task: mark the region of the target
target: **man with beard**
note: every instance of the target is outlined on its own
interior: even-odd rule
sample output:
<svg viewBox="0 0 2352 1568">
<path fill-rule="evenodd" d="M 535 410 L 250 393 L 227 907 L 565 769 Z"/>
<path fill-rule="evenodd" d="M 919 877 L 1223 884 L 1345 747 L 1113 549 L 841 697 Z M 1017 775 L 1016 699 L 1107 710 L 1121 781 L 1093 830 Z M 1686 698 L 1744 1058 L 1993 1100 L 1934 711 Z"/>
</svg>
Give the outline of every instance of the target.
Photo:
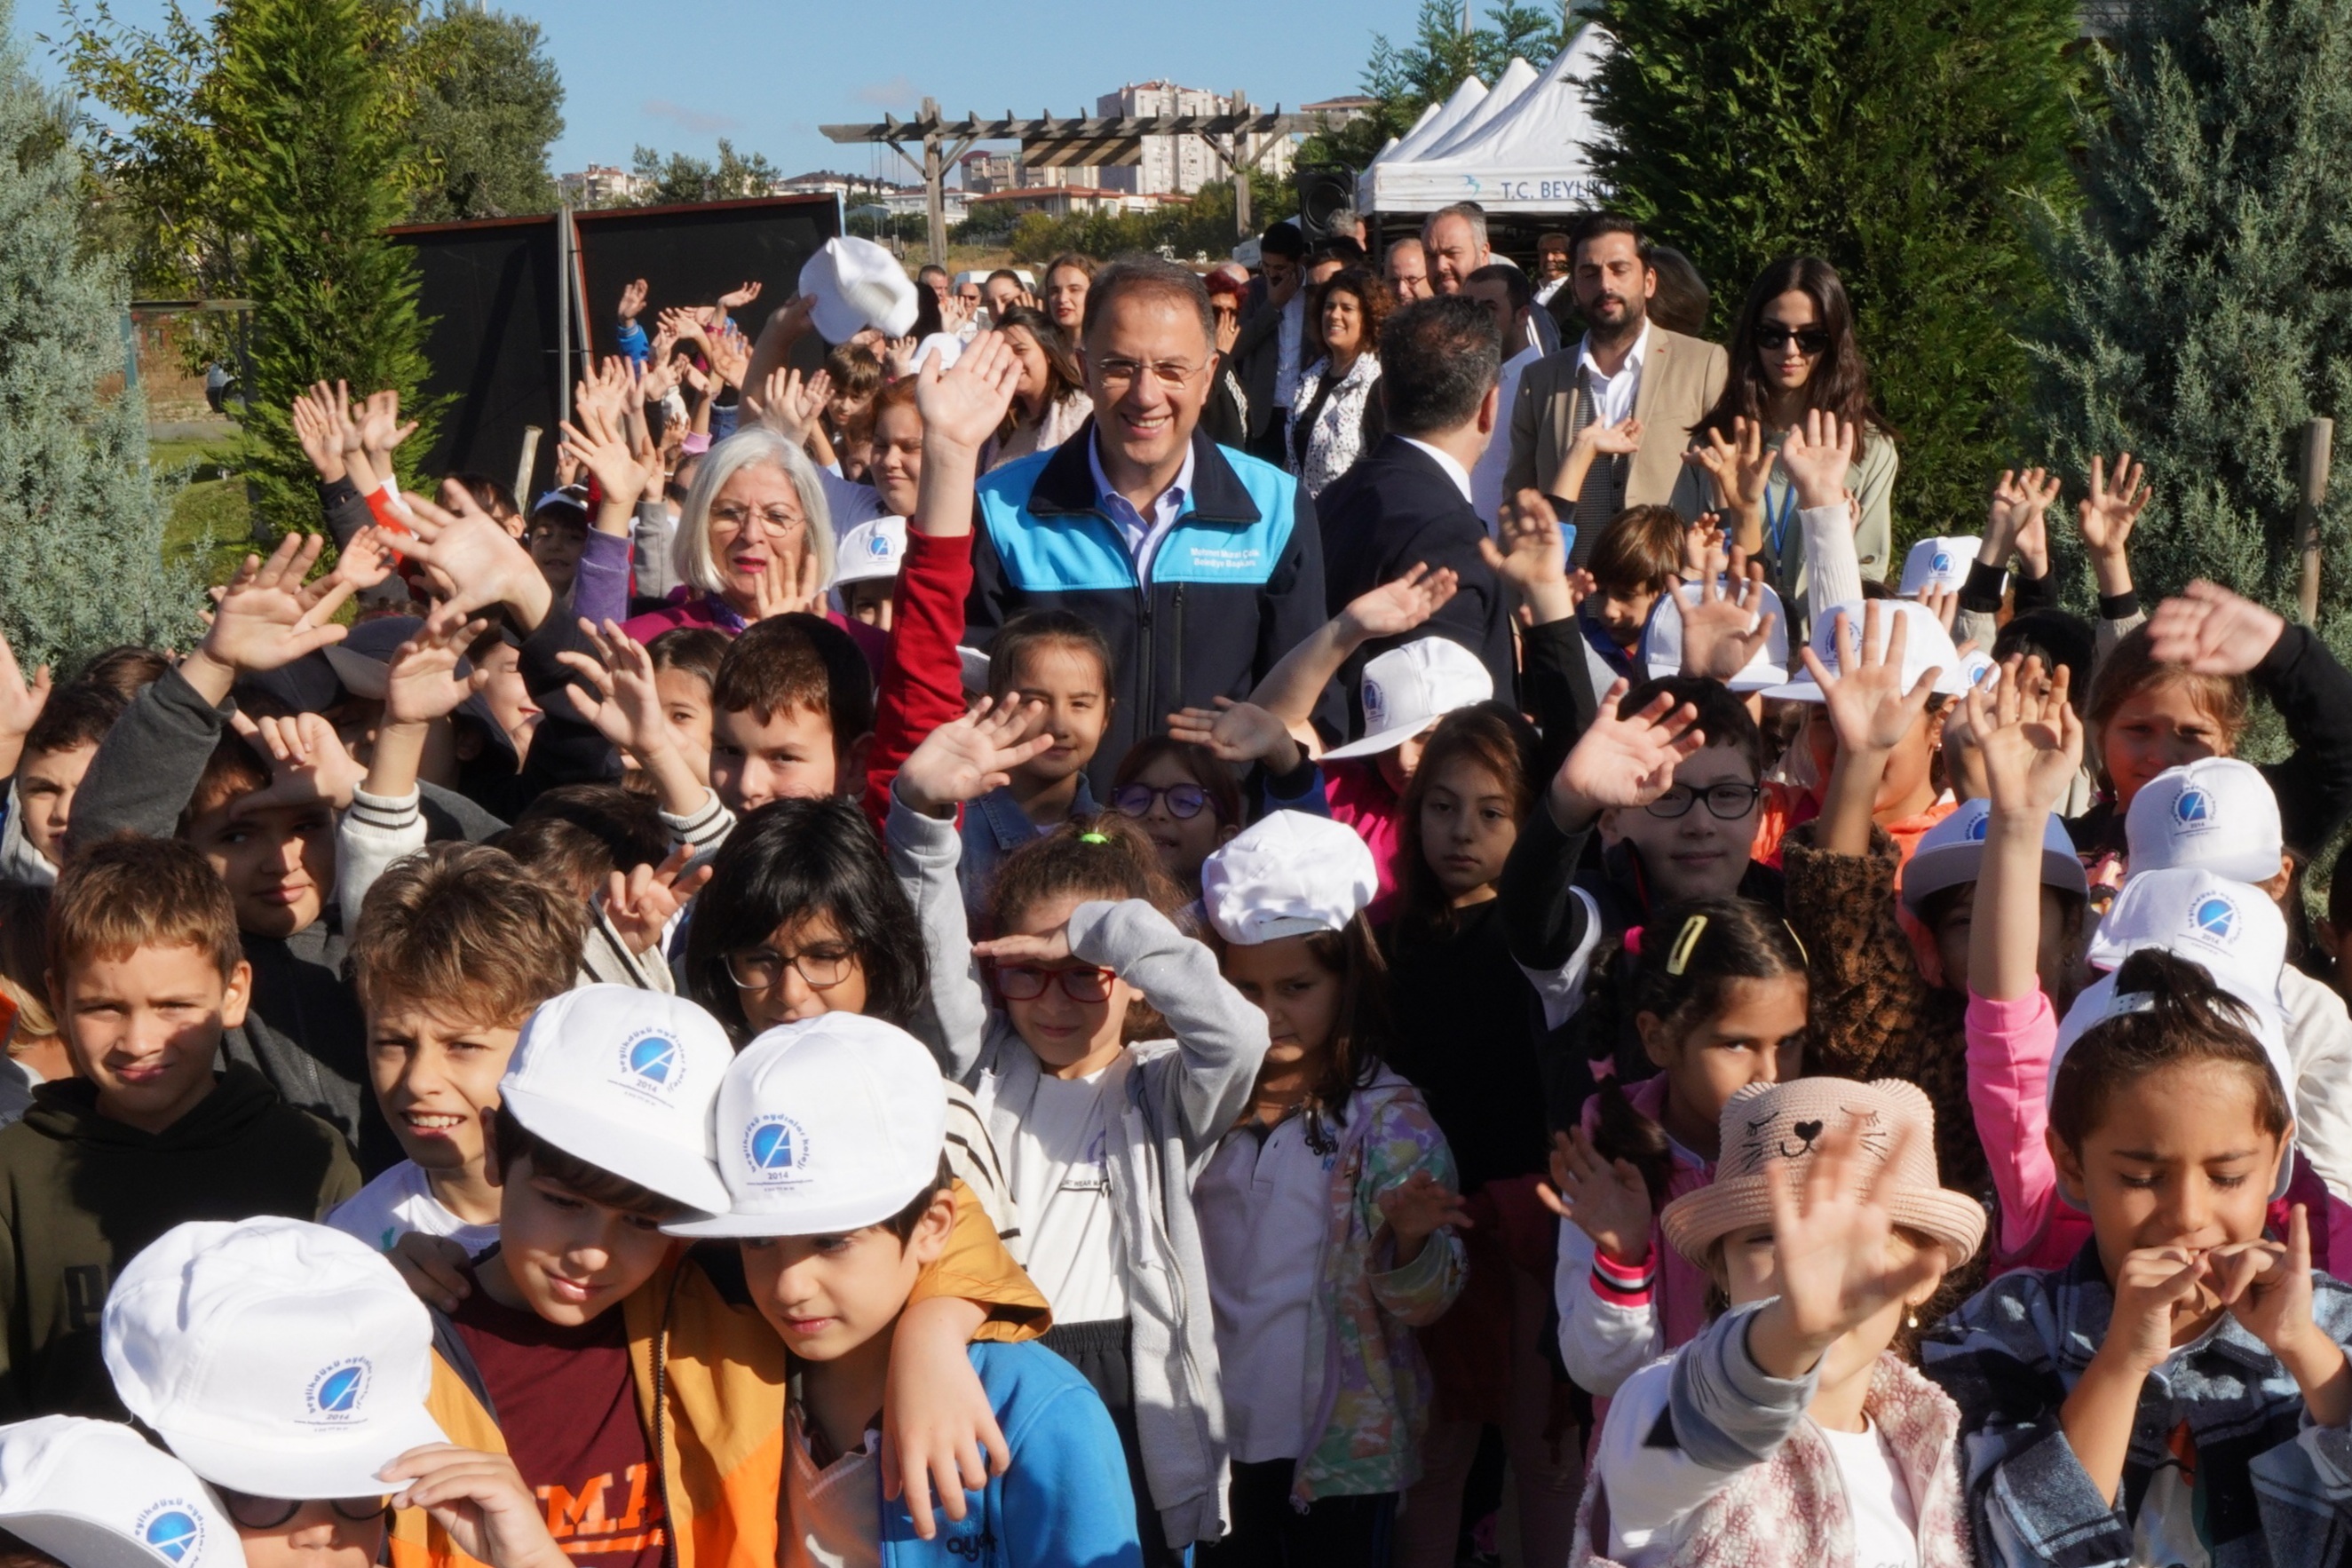
<svg viewBox="0 0 2352 1568">
<path fill-rule="evenodd" d="M 1505 472 L 1505 494 L 1532 488 L 1551 496 L 1559 513 L 1577 525 L 1573 559 L 1580 566 L 1605 522 L 1623 507 L 1670 504 L 1687 520 L 1706 510 L 1704 490 L 1680 459 L 1691 430 L 1713 405 L 1727 377 L 1725 349 L 1657 326 L 1647 319 L 1647 306 L 1657 282 L 1647 240 L 1636 222 L 1618 215 L 1601 213 L 1584 224 L 1571 247 L 1570 286 L 1588 330 L 1579 342 L 1529 364 L 1522 374 L 1510 412 L 1510 458 Z M 1618 426 L 1630 417 L 1640 422 L 1640 446 L 1632 455 L 1594 459 L 1575 495 L 1558 495 L 1556 482 L 1578 433 L 1591 423 Z"/>
</svg>

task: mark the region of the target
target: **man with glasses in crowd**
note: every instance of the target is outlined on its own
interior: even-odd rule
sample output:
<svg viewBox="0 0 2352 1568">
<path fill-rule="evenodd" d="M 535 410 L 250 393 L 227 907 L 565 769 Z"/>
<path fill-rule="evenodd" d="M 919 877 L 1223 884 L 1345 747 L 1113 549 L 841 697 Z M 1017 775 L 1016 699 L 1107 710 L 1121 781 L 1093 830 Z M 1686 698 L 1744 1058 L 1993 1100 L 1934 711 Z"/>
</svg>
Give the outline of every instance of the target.
<svg viewBox="0 0 2352 1568">
<path fill-rule="evenodd" d="M 1622 509 L 1638 505 L 1671 505 L 1687 520 L 1707 509 L 1699 479 L 1680 460 L 1691 431 L 1712 407 L 1727 377 L 1725 349 L 1660 327 L 1647 319 L 1647 305 L 1657 285 L 1648 241 L 1633 220 L 1605 213 L 1586 222 L 1570 248 L 1570 288 L 1587 329 L 1581 340 L 1526 367 L 1508 416 L 1510 456 L 1505 472 L 1505 494 L 1533 489 L 1549 495 L 1561 518 L 1577 527 L 1571 560 L 1581 566 L 1602 526 Z M 1578 433 L 1590 424 L 1618 425 L 1630 417 L 1640 421 L 1640 448 L 1627 457 L 1602 457 L 1591 462 L 1575 496 L 1560 495 L 1555 484 Z"/>
<path fill-rule="evenodd" d="M 1312 503 L 1297 480 L 1276 466 L 1215 445 L 1197 426 L 1216 371 L 1213 317 L 1206 289 L 1189 269 L 1150 258 L 1127 258 L 1103 269 L 1089 290 L 1083 327 L 1084 367 L 1094 412 L 1087 426 L 1059 447 L 1004 465 L 981 481 L 967 622 L 970 641 L 983 645 L 1013 616 L 1031 610 L 1067 609 L 1101 629 L 1113 655 L 1112 715 L 1089 772 L 1097 798 L 1107 794 L 1118 760 L 1181 707 L 1211 707 L 1218 695 L 1244 699 L 1275 663 L 1327 619 L 1320 537 Z M 1336 695 L 1327 693 L 1325 721 L 1340 717 Z"/>
</svg>

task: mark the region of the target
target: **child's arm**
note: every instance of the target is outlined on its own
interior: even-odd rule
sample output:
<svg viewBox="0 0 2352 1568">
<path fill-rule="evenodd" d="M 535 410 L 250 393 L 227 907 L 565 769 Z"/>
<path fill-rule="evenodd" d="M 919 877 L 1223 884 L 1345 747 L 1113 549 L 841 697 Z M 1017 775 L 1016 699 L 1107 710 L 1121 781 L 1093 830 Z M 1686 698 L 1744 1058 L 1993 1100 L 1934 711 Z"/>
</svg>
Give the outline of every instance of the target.
<svg viewBox="0 0 2352 1568">
<path fill-rule="evenodd" d="M 1869 513 L 1859 514 L 1846 498 L 1847 476 L 1863 439 L 1859 426 L 1841 423 L 1835 415 L 1815 409 L 1785 437 L 1779 457 L 1795 494 L 1807 578 L 1804 616 L 1808 624 L 1835 605 L 1863 598 L 1856 537 Z M 1880 538 L 1886 532 L 1882 501 L 1877 520 Z"/>
<path fill-rule="evenodd" d="M 1460 1211 L 1457 1173 L 1448 1143 L 1414 1091 L 1381 1102 L 1365 1136 L 1363 1170 L 1356 1187 L 1358 1222 L 1371 1239 L 1366 1278 L 1374 1300 L 1385 1312 L 1409 1326 L 1423 1327 L 1441 1318 L 1460 1293 L 1466 1279 L 1466 1254 L 1456 1229 L 1470 1223 Z"/>
<path fill-rule="evenodd" d="M 1603 1160 L 1581 1127 L 1553 1134 L 1549 1184 L 1538 1186 L 1538 1195 L 1560 1219 L 1554 1286 L 1562 1362 L 1576 1384 L 1597 1395 L 1612 1395 L 1636 1372 L 1664 1351 L 1663 1325 L 1654 1300 L 1658 1260 L 1654 1217 L 1646 1184 L 1630 1162 Z"/>
<path fill-rule="evenodd" d="M 1926 672 L 1906 692 L 1901 681 L 1902 659 L 1908 635 L 1908 617 L 1888 615 L 1882 645 L 1882 611 L 1877 601 L 1865 605 L 1863 626 L 1857 629 L 1842 611 L 1837 634 L 1841 674 L 1830 671 L 1810 647 L 1803 650 L 1804 665 L 1824 694 L 1823 708 L 1836 735 L 1836 752 L 1824 795 L 1816 841 L 1826 853 L 1857 856 L 1867 852 L 1877 794 L 1892 754 L 1924 712 L 1936 671 Z"/>
<path fill-rule="evenodd" d="M 695 770 L 663 708 L 650 654 L 637 642 L 608 619 L 601 634 L 583 622 L 580 629 L 594 649 L 594 656 L 573 651 L 560 652 L 558 658 L 580 679 L 567 689 L 575 709 L 609 742 L 632 753 L 655 784 L 656 799 L 674 842 L 698 851 L 716 847 L 731 830 L 735 818 Z"/>
<path fill-rule="evenodd" d="M 1591 465 L 1601 455 L 1629 455 L 1638 451 L 1643 435 L 1640 421 L 1630 416 L 1615 425 L 1591 424 L 1576 435 L 1547 493 L 1568 500 L 1579 497 Z"/>
<path fill-rule="evenodd" d="M 366 774 L 338 823 L 336 889 L 345 933 L 356 932 L 366 893 L 387 868 L 403 857 L 424 847 L 428 833 L 422 816 L 418 772 L 432 724 L 453 712 L 488 679 L 484 671 L 461 681 L 454 674 L 463 649 L 488 629 L 487 622 L 428 621 L 416 636 L 395 651 L 388 668 L 383 715 Z"/>
<path fill-rule="evenodd" d="M 1321 816 L 1329 815 L 1320 770 L 1283 720 L 1258 705 L 1219 696 L 1213 709 L 1188 708 L 1168 715 L 1169 732 L 1174 740 L 1203 747 L 1221 762 L 1253 769 L 1265 811 L 1298 808 Z"/>
<path fill-rule="evenodd" d="M 1401 637 L 1418 628 L 1453 597 L 1458 585 L 1455 574 L 1446 568 L 1433 572 L 1418 564 L 1396 579 L 1360 596 L 1286 655 L 1265 676 L 1251 693 L 1250 701 L 1276 715 L 1297 734 L 1307 727 L 1324 691 L 1350 656 L 1374 638 Z"/>
<path fill-rule="evenodd" d="M 30 683 L 26 682 L 13 650 L 5 637 L 0 637 L 0 779 L 14 776 L 20 760 L 25 739 L 45 706 L 51 689 L 51 674 L 48 665 L 40 665 Z"/>
</svg>

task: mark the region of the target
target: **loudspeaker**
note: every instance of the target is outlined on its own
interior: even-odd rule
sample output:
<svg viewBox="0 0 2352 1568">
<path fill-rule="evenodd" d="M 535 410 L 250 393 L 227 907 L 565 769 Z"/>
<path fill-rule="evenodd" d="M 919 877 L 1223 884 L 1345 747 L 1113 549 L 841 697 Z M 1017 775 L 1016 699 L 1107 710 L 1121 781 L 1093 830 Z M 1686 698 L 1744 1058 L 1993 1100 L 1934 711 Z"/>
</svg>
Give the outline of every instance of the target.
<svg viewBox="0 0 2352 1568">
<path fill-rule="evenodd" d="M 1333 220 L 1344 209 L 1352 212 L 1355 196 L 1355 175 L 1346 169 L 1315 168 L 1295 170 L 1294 179 L 1298 199 L 1298 225 L 1310 250 L 1340 234 Z M 1355 238 L 1351 226 L 1345 237 Z"/>
</svg>

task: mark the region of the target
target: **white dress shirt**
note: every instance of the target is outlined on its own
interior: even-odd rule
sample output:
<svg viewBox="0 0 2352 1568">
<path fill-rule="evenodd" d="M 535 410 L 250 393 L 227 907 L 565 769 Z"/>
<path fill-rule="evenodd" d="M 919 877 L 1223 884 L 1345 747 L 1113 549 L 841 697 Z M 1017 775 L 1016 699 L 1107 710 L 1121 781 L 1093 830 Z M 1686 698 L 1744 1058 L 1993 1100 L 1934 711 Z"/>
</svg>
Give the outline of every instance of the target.
<svg viewBox="0 0 2352 1568">
<path fill-rule="evenodd" d="M 1471 472 L 1472 503 L 1492 538 L 1497 533 L 1497 519 L 1511 448 L 1507 429 L 1499 427 Z M 1540 348 L 1530 345 L 1503 363 L 1499 378 L 1499 420 L 1507 427 L 1522 374 L 1527 367 L 1543 355 Z"/>
<path fill-rule="evenodd" d="M 1407 444 L 1426 454 L 1441 467 L 1460 492 L 1465 501 L 1470 501 L 1473 496 L 1472 480 L 1469 472 L 1449 453 L 1436 447 L 1409 437 L 1399 437 Z"/>
<path fill-rule="evenodd" d="M 1139 581 L 1148 581 L 1150 558 L 1183 511 L 1194 475 L 1195 453 L 1188 444 L 1181 467 L 1172 482 L 1154 499 L 1152 515 L 1148 521 L 1112 484 L 1099 461 L 1098 434 L 1087 444 L 1098 506 L 1118 529 L 1136 563 Z"/>
<path fill-rule="evenodd" d="M 1652 328 L 1645 319 L 1641 333 L 1615 375 L 1603 374 L 1591 353 L 1589 332 L 1580 342 L 1578 369 L 1593 401 L 1595 424 L 1615 425 L 1628 417 L 1634 408 Z"/>
</svg>

